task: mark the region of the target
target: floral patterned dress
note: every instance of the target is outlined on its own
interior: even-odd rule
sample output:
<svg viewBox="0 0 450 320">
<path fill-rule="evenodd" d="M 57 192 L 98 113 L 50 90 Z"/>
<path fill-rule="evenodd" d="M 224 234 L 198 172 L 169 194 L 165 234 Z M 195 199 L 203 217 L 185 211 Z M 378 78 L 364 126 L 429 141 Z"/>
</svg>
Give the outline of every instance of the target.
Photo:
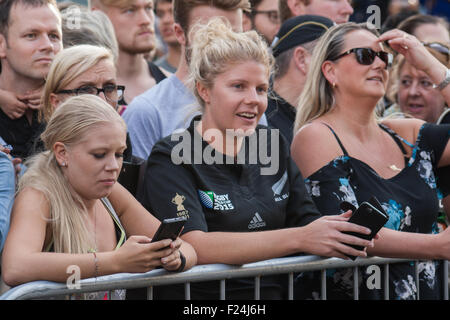
<svg viewBox="0 0 450 320">
<path fill-rule="evenodd" d="M 440 183 L 448 185 L 450 177 L 436 174 L 437 164 L 450 137 L 450 125 L 423 124 L 414 145 L 405 140 L 384 125 L 379 126 L 391 135 L 405 156 L 405 168 L 392 178 L 384 179 L 365 163 L 349 155 L 334 131 L 330 128 L 344 153 L 305 179 L 308 191 L 322 214 L 335 214 L 341 211 L 339 206 L 344 200 L 356 206 L 375 195 L 389 215 L 389 219 L 385 227 L 401 231 L 432 234 L 438 232 L 436 222 L 439 209 L 439 200 L 443 195 L 439 190 Z M 415 272 L 414 263 L 390 264 L 390 299 L 417 299 L 418 292 L 415 281 Z M 441 261 L 419 261 L 420 299 L 440 299 L 442 294 L 441 281 Z M 327 274 L 327 299 L 353 299 L 353 269 L 341 269 L 339 270 L 329 270 Z M 320 292 L 316 275 L 303 273 L 297 279 L 300 288 L 297 292 L 299 298 L 315 298 Z M 360 299 L 383 299 L 383 290 L 368 284 L 368 279 L 372 273 L 365 267 L 360 267 Z M 412 154 L 409 159 L 401 142 L 412 148 Z"/>
</svg>

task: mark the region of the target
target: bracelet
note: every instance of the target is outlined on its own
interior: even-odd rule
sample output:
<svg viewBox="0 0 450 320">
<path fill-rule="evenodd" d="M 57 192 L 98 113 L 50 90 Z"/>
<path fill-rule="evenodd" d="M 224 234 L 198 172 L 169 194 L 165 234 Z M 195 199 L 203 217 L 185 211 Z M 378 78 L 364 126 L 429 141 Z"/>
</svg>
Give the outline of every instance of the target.
<svg viewBox="0 0 450 320">
<path fill-rule="evenodd" d="M 183 255 L 181 251 L 179 251 L 180 253 L 180 258 L 181 262 L 180 267 L 173 271 L 176 272 L 182 272 L 184 270 L 186 263 L 186 259 L 184 255 Z"/>
<path fill-rule="evenodd" d="M 92 252 L 94 256 L 94 267 L 95 265 L 94 272 L 94 277 L 97 278 L 99 269 L 98 266 L 98 260 L 97 256 L 95 252 Z"/>
<path fill-rule="evenodd" d="M 440 91 L 444 89 L 450 82 L 450 69 L 447 68 L 444 80 L 439 84 L 437 85 L 433 85 L 433 88 L 438 89 Z"/>
</svg>

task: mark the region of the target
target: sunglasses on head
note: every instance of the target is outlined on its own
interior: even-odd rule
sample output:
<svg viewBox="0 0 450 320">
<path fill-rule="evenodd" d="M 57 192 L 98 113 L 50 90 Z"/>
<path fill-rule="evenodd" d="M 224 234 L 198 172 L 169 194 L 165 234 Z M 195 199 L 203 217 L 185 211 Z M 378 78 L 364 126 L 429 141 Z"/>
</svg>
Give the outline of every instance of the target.
<svg viewBox="0 0 450 320">
<path fill-rule="evenodd" d="M 341 54 L 333 60 L 337 60 L 349 54 L 354 53 L 357 62 L 362 65 L 371 65 L 374 61 L 377 56 L 385 63 L 385 70 L 392 65 L 393 55 L 389 53 L 382 51 L 378 52 L 370 48 L 353 48 Z"/>
</svg>

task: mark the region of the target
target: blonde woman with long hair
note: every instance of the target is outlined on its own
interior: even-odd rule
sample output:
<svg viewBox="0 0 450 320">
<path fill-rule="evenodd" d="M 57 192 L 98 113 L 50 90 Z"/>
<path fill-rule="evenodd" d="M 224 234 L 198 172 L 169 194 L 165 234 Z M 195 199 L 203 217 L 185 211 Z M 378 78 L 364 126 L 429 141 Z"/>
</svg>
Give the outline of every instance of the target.
<svg viewBox="0 0 450 320">
<path fill-rule="evenodd" d="M 67 267 L 73 265 L 80 267 L 81 279 L 122 272 L 145 272 L 161 266 L 170 271 L 183 271 L 196 264 L 196 254 L 192 247 L 179 239 L 173 241 L 167 239 L 153 243 L 149 243 L 160 223 L 154 216 L 144 209 L 134 197 L 116 181 L 121 168 L 123 152 L 125 148 L 126 125 L 117 112 L 101 99 L 92 95 L 81 95 L 67 100 L 58 107 L 50 119 L 42 137 L 46 150 L 30 159 L 27 170 L 19 182 L 18 194 L 13 207 L 10 231 L 7 238 L 2 259 L 2 277 L 10 287 L 36 280 L 64 282 L 68 279 Z"/>
<path fill-rule="evenodd" d="M 392 30 L 379 37 L 372 27 L 365 24 L 348 23 L 330 28 L 315 48 L 306 86 L 300 98 L 295 127 L 297 131 L 291 147 L 292 157 L 300 169 L 309 189 L 313 188 L 312 197 L 322 214 L 334 214 L 339 211 L 341 203 L 345 201 L 356 207 L 373 196 L 377 197 L 385 211 L 389 214 L 389 220 L 380 232 L 374 248 L 368 248 L 368 255 L 417 259 L 450 259 L 450 229 L 436 234 L 436 222 L 440 192 L 438 188 L 449 184 L 449 177 L 435 175 L 436 168 L 450 165 L 449 125 L 439 126 L 414 119 L 389 119 L 380 123 L 376 115 L 376 106 L 385 94 L 389 74 L 388 69 L 391 59 L 383 43 L 388 42 L 391 48 L 404 56 L 407 61 L 427 74 L 439 87 L 446 101 L 450 101 L 449 71 L 414 37 L 399 30 Z M 408 264 L 395 264 L 390 267 L 390 298 L 403 299 L 417 299 L 419 289 L 412 280 L 415 276 L 414 266 Z M 420 298 L 440 299 L 440 283 L 437 277 L 440 269 L 440 263 L 426 260 L 419 264 L 420 278 Z M 329 297 L 352 298 L 351 270 L 336 271 L 330 278 Z M 382 298 L 382 291 L 366 287 L 367 273 L 363 269 L 360 289 L 361 297 L 375 299 Z"/>
</svg>

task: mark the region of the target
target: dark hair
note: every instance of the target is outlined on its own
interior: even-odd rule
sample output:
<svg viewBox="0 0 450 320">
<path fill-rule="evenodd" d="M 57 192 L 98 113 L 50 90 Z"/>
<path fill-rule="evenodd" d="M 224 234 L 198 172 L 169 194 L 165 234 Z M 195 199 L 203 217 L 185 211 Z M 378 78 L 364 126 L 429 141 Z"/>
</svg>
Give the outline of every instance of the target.
<svg viewBox="0 0 450 320">
<path fill-rule="evenodd" d="M 449 27 L 448 22 L 443 18 L 430 15 L 418 14 L 410 17 L 406 19 L 397 26 L 397 28 L 410 34 L 414 35 L 415 30 L 420 26 L 426 24 L 439 24 L 443 25 L 448 31 Z"/>
<path fill-rule="evenodd" d="M 249 19 L 251 19 L 253 26 L 255 14 L 254 11 L 257 6 L 263 1 L 261 0 L 249 0 L 250 5 L 250 9 L 243 12 Z M 278 8 L 277 9 L 278 11 Z"/>
<path fill-rule="evenodd" d="M 250 16 L 252 12 L 262 1 L 263 0 L 249 0 L 250 4 L 250 11 L 245 11 L 246 14 Z"/>
<path fill-rule="evenodd" d="M 154 2 L 154 8 L 155 14 L 157 9 L 158 3 L 161 3 L 163 2 L 168 3 L 172 3 L 172 0 L 156 0 L 152 1 Z"/>
<path fill-rule="evenodd" d="M 8 29 L 10 21 L 10 15 L 12 7 L 15 5 L 21 4 L 25 6 L 32 7 L 40 7 L 49 4 L 54 5 L 57 10 L 58 7 L 55 0 L 0 0 L 0 33 L 7 37 Z"/>
<path fill-rule="evenodd" d="M 281 19 L 281 23 L 290 18 L 293 16 L 291 11 L 287 4 L 287 0 L 279 0 L 278 7 L 280 19 Z"/>
</svg>

